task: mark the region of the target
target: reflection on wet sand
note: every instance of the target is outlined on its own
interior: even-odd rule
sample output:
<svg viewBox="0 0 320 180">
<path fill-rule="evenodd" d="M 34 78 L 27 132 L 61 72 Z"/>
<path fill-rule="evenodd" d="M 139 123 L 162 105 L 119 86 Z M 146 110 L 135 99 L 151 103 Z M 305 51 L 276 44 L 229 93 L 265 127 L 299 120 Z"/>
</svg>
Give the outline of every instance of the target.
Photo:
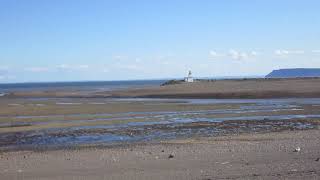
<svg viewBox="0 0 320 180">
<path fill-rule="evenodd" d="M 58 147 L 91 144 L 106 144 L 155 141 L 165 139 L 181 138 L 199 136 L 214 136 L 237 133 L 248 132 L 265 132 L 292 129 L 309 129 L 318 128 L 319 124 L 318 120 L 320 116 L 317 105 L 320 104 L 320 99 L 271 99 L 265 100 L 261 99 L 253 100 L 227 100 L 203 99 L 199 100 L 193 99 L 168 100 L 164 99 L 114 99 L 88 100 L 56 99 L 50 103 L 54 106 L 68 106 L 72 105 L 83 106 L 108 106 L 119 103 L 128 104 L 140 103 L 142 108 L 135 111 L 130 111 L 130 108 L 123 112 L 95 113 L 88 113 L 35 115 L 16 115 L 12 114 L 0 116 L 0 145 L 2 149 L 13 148 L 43 147 L 52 146 Z M 169 102 L 171 109 L 163 109 L 163 105 L 168 103 Z M 149 104 L 153 104 L 152 109 L 148 109 Z M 38 104 L 37 100 L 33 98 L 34 103 Z M 44 108 L 47 106 L 40 106 L 37 108 Z M 207 107 L 203 109 L 200 107 Z"/>
</svg>

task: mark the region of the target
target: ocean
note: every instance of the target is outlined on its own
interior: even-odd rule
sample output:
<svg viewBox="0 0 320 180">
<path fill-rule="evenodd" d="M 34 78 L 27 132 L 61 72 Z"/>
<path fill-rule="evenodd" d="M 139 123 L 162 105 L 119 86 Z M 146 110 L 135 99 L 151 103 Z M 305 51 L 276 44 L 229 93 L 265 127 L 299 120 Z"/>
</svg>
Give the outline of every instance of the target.
<svg viewBox="0 0 320 180">
<path fill-rule="evenodd" d="M 101 90 L 113 90 L 117 89 L 136 88 L 148 86 L 155 86 L 160 85 L 166 81 L 168 80 L 131 80 L 129 81 L 99 81 L 77 82 L 53 82 L 31 83 L 16 83 L 4 84 L 0 84 L 0 95 L 8 92 L 15 91 L 26 91 L 41 90 L 58 89 L 56 90 L 63 89 L 70 89 L 100 91 Z"/>
</svg>

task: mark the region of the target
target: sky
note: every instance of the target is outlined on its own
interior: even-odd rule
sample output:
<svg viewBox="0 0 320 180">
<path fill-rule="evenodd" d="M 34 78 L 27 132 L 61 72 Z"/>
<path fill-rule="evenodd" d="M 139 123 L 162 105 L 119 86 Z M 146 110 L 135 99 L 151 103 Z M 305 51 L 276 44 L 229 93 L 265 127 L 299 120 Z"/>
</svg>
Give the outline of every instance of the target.
<svg viewBox="0 0 320 180">
<path fill-rule="evenodd" d="M 0 83 L 27 82 L 76 81 L 181 78 L 187 75 L 188 70 L 192 70 L 194 77 L 251 76 L 257 76 L 266 75 L 274 69 L 287 68 L 320 68 L 320 0 L 314 0 L 166 0 L 0 0 Z"/>
</svg>

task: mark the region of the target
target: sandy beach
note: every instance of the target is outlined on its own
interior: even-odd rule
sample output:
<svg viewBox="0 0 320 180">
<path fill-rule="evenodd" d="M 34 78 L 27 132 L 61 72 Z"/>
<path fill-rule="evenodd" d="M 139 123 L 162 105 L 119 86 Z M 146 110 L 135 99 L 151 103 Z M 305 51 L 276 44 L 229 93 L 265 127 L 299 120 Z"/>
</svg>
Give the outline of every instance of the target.
<svg viewBox="0 0 320 180">
<path fill-rule="evenodd" d="M 159 143 L 149 144 L 138 144 L 121 147 L 103 148 L 85 148 L 73 150 L 59 150 L 35 152 L 31 151 L 5 152 L 1 153 L 0 169 L 1 179 L 135 179 L 139 180 L 146 179 L 197 179 L 201 180 L 216 179 L 319 179 L 320 137 L 320 130 L 310 130 L 308 131 L 290 131 L 259 134 L 246 134 L 235 136 L 227 136 L 211 138 L 202 138 L 165 141 Z M 293 152 L 298 147 L 302 148 L 300 152 Z"/>
</svg>

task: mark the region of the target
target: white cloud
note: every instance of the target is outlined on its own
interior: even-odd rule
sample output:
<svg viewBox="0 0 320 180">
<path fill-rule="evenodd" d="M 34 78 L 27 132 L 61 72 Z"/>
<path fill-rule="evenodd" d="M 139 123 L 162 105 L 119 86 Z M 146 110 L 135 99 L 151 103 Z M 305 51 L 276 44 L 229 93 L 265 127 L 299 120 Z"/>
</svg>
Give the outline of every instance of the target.
<svg viewBox="0 0 320 180">
<path fill-rule="evenodd" d="M 289 53 L 289 51 L 285 50 L 275 50 L 274 54 L 275 52 L 275 55 L 282 56 L 290 54 Z"/>
<path fill-rule="evenodd" d="M 302 50 L 275 50 L 274 53 L 275 55 L 284 57 L 290 55 L 294 55 L 303 54 L 306 52 Z"/>
<path fill-rule="evenodd" d="M 90 66 L 85 64 L 79 65 L 72 65 L 66 64 L 62 64 L 57 66 L 58 69 L 69 70 L 82 70 L 90 68 L 88 67 Z"/>
<path fill-rule="evenodd" d="M 214 58 L 223 57 L 224 55 L 225 54 L 221 54 L 216 51 L 212 50 L 209 52 L 210 57 Z"/>
<path fill-rule="evenodd" d="M 242 60 L 250 58 L 252 56 L 251 53 L 243 52 L 238 51 L 231 49 L 228 54 L 232 59 L 237 60 Z"/>
<path fill-rule="evenodd" d="M 6 71 L 9 70 L 9 66 L 0 66 L 0 70 L 2 71 Z"/>
<path fill-rule="evenodd" d="M 103 70 L 102 68 L 102 72 L 106 73 L 110 72 L 110 70 L 106 68 L 104 68 Z"/>
<path fill-rule="evenodd" d="M 79 65 L 75 67 L 78 69 L 85 69 L 89 68 L 89 65 Z"/>
<path fill-rule="evenodd" d="M 210 58 L 211 57 L 216 58 L 221 57 L 219 58 L 224 57 L 228 57 L 235 60 L 244 60 L 248 59 L 253 58 L 259 55 L 260 53 L 256 51 L 243 52 L 232 49 L 230 49 L 226 54 L 220 53 L 218 52 L 213 50 L 209 51 Z"/>
<path fill-rule="evenodd" d="M 176 56 L 174 54 L 170 53 L 164 53 L 166 54 L 157 55 L 152 59 L 154 59 L 158 61 L 166 60 L 170 60 L 174 58 Z"/>
<path fill-rule="evenodd" d="M 141 63 L 142 61 L 142 59 L 138 57 L 136 58 L 135 59 L 136 64 L 137 63 Z"/>
<path fill-rule="evenodd" d="M 16 76 L 8 75 L 0 75 L 0 80 L 11 80 L 16 79 Z"/>
<path fill-rule="evenodd" d="M 215 51 L 211 50 L 209 53 L 211 56 L 216 57 L 218 56 L 218 53 Z"/>
<path fill-rule="evenodd" d="M 124 60 L 128 58 L 127 56 L 121 55 L 116 55 L 112 57 L 114 60 Z"/>
<path fill-rule="evenodd" d="M 251 56 L 257 56 L 259 53 L 255 51 L 252 51 L 250 52 Z"/>
<path fill-rule="evenodd" d="M 161 61 L 160 64 L 165 65 L 170 65 L 172 63 L 169 61 Z"/>
<path fill-rule="evenodd" d="M 119 68 L 127 70 L 138 70 L 142 69 L 138 66 L 134 64 L 130 64 L 126 65 L 118 66 Z"/>
<path fill-rule="evenodd" d="M 131 70 L 139 70 L 140 69 L 139 66 L 135 65 L 128 65 L 124 67 Z"/>
<path fill-rule="evenodd" d="M 28 67 L 23 69 L 26 71 L 35 72 L 45 72 L 49 71 L 49 68 L 45 67 Z"/>
</svg>

